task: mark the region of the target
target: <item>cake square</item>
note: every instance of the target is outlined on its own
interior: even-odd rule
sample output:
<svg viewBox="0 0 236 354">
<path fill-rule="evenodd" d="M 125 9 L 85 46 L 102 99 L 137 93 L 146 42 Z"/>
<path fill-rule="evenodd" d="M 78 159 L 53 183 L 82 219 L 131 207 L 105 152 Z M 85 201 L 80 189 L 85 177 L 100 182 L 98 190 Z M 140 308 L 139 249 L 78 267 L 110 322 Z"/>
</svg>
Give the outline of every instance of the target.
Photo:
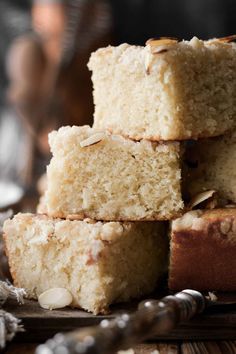
<svg viewBox="0 0 236 354">
<path fill-rule="evenodd" d="M 82 219 L 86 217 L 98 220 L 113 221 L 121 220 L 127 221 L 171 219 L 180 215 L 183 205 L 180 188 L 181 174 L 179 163 L 179 144 L 171 142 L 158 144 L 144 140 L 137 142 L 105 132 L 99 132 L 87 126 L 81 127 L 63 127 L 49 135 L 49 142 L 53 156 L 47 170 L 48 185 L 45 200 L 48 215 L 55 217 L 66 217 L 76 219 Z"/>
<path fill-rule="evenodd" d="M 95 314 L 107 312 L 111 303 L 127 301 L 133 298 L 138 298 L 153 291 L 162 275 L 167 271 L 168 255 L 168 239 L 165 234 L 165 225 L 161 222 L 98 222 L 88 219 L 82 221 L 53 219 L 45 215 L 23 214 L 18 214 L 11 220 L 7 220 L 4 225 L 4 239 L 12 276 L 15 285 L 26 289 L 29 297 L 35 299 L 46 290 L 53 288 L 65 288 L 70 292 L 73 298 L 72 306 L 82 308 Z"/>
<path fill-rule="evenodd" d="M 190 211 L 172 222 L 171 231 L 170 265 L 169 272 L 169 288 L 173 290 L 181 290 L 186 288 L 190 288 L 202 291 L 206 290 L 211 291 L 217 290 L 222 291 L 236 291 L 236 208 L 227 208 L 223 209 L 201 210 Z"/>
<path fill-rule="evenodd" d="M 188 41 L 179 41 L 171 39 L 149 40 L 145 47 L 125 44 L 115 47 L 102 48 L 91 54 L 88 66 L 92 73 L 95 109 L 94 118 L 94 127 L 100 129 L 107 129 L 116 134 L 120 134 L 136 140 L 144 139 L 157 140 L 180 140 L 216 136 L 224 133 L 235 126 L 236 110 L 236 43 L 230 43 L 231 37 L 206 41 L 199 40 L 195 37 Z"/>
<path fill-rule="evenodd" d="M 199 140 L 201 141 L 193 142 L 187 145 L 186 150 L 185 165 L 183 174 L 184 184 L 186 194 L 190 197 L 207 190 L 216 190 L 218 194 L 220 203 L 223 205 L 229 203 L 236 203 L 236 169 L 234 168 L 236 159 L 236 132 L 221 137 Z"/>
</svg>

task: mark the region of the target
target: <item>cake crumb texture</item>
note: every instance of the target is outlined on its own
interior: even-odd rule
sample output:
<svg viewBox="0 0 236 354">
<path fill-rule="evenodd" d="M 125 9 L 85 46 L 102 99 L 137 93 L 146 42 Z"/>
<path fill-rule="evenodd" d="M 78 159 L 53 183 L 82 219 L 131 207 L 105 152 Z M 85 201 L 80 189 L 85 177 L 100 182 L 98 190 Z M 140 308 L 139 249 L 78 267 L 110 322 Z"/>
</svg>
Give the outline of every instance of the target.
<svg viewBox="0 0 236 354">
<path fill-rule="evenodd" d="M 9 258 L 10 269 L 15 285 L 26 289 L 29 297 L 35 299 L 46 290 L 53 288 L 65 288 L 71 293 L 73 298 L 72 307 L 79 307 L 95 314 L 108 312 L 110 303 L 128 301 L 133 298 L 138 298 L 153 291 L 162 275 L 167 271 L 168 255 L 168 239 L 165 234 L 165 229 L 162 222 L 123 223 L 119 222 L 96 222 L 89 219 L 82 221 L 75 220 L 73 221 L 48 218 L 46 215 L 18 214 L 11 220 L 7 220 L 4 225 L 4 237 L 6 250 Z"/>
<path fill-rule="evenodd" d="M 158 46 L 158 41 L 149 42 L 145 47 L 123 44 L 117 47 L 108 47 L 99 49 L 91 55 L 88 66 L 92 72 L 93 90 L 95 107 L 94 120 L 94 127 L 100 129 L 108 129 L 116 134 L 121 134 L 137 140 L 144 138 L 154 140 L 171 140 L 196 139 L 202 137 L 218 136 L 235 126 L 236 110 L 236 44 L 215 39 L 207 41 L 203 41 L 194 37 L 191 41 L 171 42 L 163 46 Z"/>
<path fill-rule="evenodd" d="M 236 169 L 234 168 L 236 159 L 236 133 L 234 132 L 221 137 L 201 140 L 190 145 L 186 150 L 186 165 L 184 168 L 184 176 L 183 176 L 186 192 L 190 197 L 203 191 L 211 189 L 216 190 L 223 204 L 228 203 L 236 203 Z"/>
<path fill-rule="evenodd" d="M 159 144 L 144 140 L 137 142 L 106 132 L 101 133 L 94 129 L 87 126 L 79 127 L 63 127 L 49 135 L 49 141 L 53 157 L 47 169 L 48 187 L 44 201 L 49 215 L 56 217 L 68 217 L 79 219 L 87 217 L 98 220 L 125 220 L 154 220 L 171 219 L 180 215 L 183 207 L 180 188 L 181 180 L 181 173 L 179 163 L 179 143 L 172 142 Z"/>
</svg>

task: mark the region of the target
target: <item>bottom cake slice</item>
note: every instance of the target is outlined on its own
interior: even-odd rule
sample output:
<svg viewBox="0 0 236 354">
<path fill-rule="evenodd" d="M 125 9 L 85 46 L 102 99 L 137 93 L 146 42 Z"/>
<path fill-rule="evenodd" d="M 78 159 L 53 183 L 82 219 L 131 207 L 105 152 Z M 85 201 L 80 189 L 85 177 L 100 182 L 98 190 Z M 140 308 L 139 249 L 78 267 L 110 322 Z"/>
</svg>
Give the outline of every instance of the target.
<svg viewBox="0 0 236 354">
<path fill-rule="evenodd" d="M 6 249 L 8 255 L 11 272 L 15 285 L 26 288 L 29 298 L 37 298 L 43 291 L 56 287 L 64 287 L 72 294 L 73 299 L 72 306 L 82 308 L 95 314 L 107 312 L 111 303 L 127 301 L 132 298 L 137 298 L 154 290 L 162 274 L 167 270 L 168 256 L 168 242 L 162 222 L 95 222 L 89 219 L 81 221 L 75 220 L 74 221 L 49 218 L 45 215 L 18 214 L 11 220 L 7 220 L 4 225 L 4 237 Z"/>
<path fill-rule="evenodd" d="M 189 212 L 180 218 L 172 222 L 171 231 L 170 269 L 169 272 L 169 288 L 173 290 L 181 290 L 186 288 L 190 288 L 198 290 L 206 290 L 211 291 L 215 290 L 226 291 L 236 291 L 236 208 L 224 208 L 226 209 L 202 210 L 197 210 Z"/>
</svg>

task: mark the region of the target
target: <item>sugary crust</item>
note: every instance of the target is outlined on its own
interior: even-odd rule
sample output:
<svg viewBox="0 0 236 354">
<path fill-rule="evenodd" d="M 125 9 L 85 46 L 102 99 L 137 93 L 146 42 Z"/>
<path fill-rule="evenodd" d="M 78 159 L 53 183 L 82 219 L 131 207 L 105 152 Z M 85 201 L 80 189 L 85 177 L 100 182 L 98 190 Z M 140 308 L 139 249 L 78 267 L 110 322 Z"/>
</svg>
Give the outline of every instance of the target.
<svg viewBox="0 0 236 354">
<path fill-rule="evenodd" d="M 211 222 L 211 220 L 215 220 L 214 221 L 219 223 L 228 217 L 233 219 L 232 220 L 233 222 L 236 218 L 236 205 L 235 208 L 230 208 L 206 210 L 204 212 L 202 215 L 202 218 L 209 221 L 209 225 Z"/>
<path fill-rule="evenodd" d="M 173 227 L 171 233 L 171 252 L 169 282 L 169 288 L 173 290 L 180 290 L 186 288 L 191 288 L 201 290 L 205 290 L 236 291 L 236 208 L 209 210 L 203 212 L 199 217 L 203 222 L 201 227 L 187 226 L 186 229 L 182 229 Z"/>
</svg>

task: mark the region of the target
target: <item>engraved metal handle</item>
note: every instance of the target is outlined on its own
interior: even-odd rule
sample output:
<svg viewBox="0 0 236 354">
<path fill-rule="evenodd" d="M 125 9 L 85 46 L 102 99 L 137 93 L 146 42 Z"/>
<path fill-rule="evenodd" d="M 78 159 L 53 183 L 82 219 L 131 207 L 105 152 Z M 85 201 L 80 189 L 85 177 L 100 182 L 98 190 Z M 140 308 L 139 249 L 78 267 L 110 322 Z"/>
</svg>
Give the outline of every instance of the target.
<svg viewBox="0 0 236 354">
<path fill-rule="evenodd" d="M 139 304 L 138 311 L 130 315 L 125 313 L 112 320 L 102 320 L 98 326 L 84 328 L 65 334 L 57 334 L 54 338 L 49 340 L 44 344 L 39 346 L 36 350 L 36 354 L 57 354 L 61 353 L 70 354 L 111 354 L 121 349 L 127 349 L 141 342 L 158 334 L 164 334 L 169 332 L 177 326 L 179 322 L 187 321 L 195 315 L 203 312 L 207 305 L 207 300 L 201 293 L 193 290 L 185 290 L 174 295 L 170 295 L 165 297 L 160 300 L 148 300 Z"/>
</svg>

